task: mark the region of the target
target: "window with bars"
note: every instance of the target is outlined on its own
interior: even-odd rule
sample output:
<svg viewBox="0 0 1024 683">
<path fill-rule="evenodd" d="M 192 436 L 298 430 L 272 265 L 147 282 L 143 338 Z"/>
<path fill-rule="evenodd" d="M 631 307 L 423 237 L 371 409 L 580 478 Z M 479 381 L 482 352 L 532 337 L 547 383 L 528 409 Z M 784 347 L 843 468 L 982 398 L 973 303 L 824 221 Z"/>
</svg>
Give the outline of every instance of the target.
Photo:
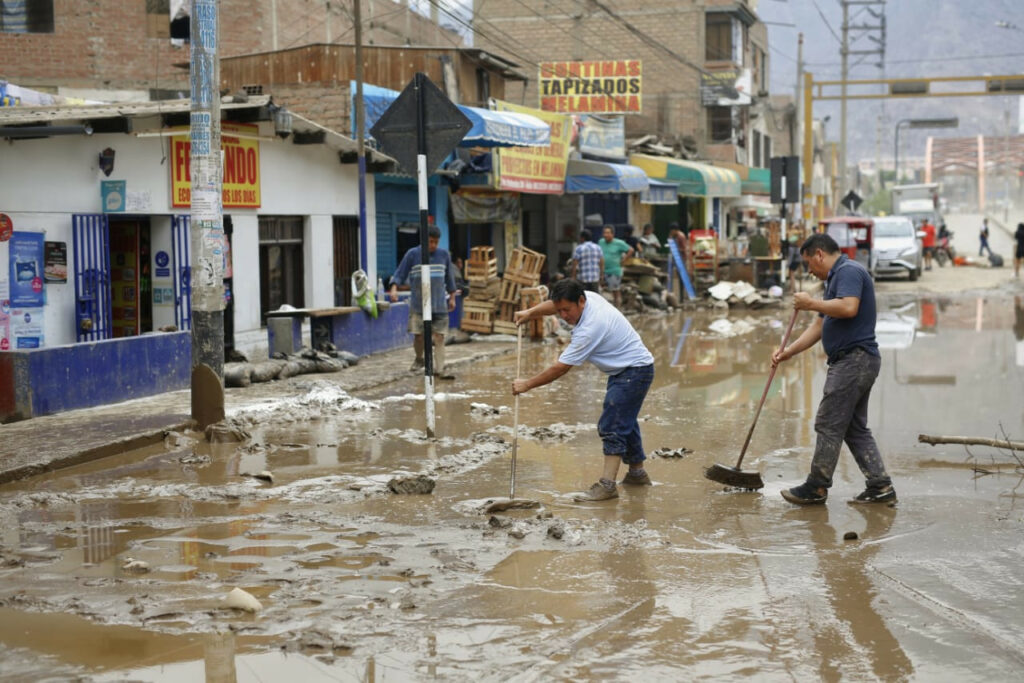
<svg viewBox="0 0 1024 683">
<path fill-rule="evenodd" d="M 732 142 L 733 134 L 733 115 L 731 107 L 707 107 L 709 139 L 710 143 L 728 143 Z"/>
<path fill-rule="evenodd" d="M 54 33 L 54 0 L 0 0 L 0 32 L 19 33 Z"/>
</svg>

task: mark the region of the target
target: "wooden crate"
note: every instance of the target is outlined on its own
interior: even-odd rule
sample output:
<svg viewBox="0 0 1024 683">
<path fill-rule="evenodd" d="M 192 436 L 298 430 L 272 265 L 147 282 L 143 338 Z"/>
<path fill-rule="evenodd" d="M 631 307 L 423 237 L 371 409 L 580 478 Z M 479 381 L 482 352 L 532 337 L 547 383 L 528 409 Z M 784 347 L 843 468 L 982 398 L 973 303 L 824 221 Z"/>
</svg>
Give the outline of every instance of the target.
<svg viewBox="0 0 1024 683">
<path fill-rule="evenodd" d="M 537 305 L 543 302 L 547 296 L 547 287 L 539 286 L 541 287 L 522 287 L 520 291 L 520 304 L 523 309 L 529 308 Z"/>
<path fill-rule="evenodd" d="M 529 286 L 535 286 L 539 283 L 541 273 L 546 257 L 545 255 L 525 247 L 519 247 L 514 249 L 509 257 L 505 272 L 505 278 Z"/>
<path fill-rule="evenodd" d="M 495 252 L 493 246 L 480 246 L 476 247 L 472 247 L 470 251 L 469 263 L 480 262 L 487 262 L 492 260 L 496 260 Z"/>
<path fill-rule="evenodd" d="M 484 302 L 467 299 L 463 301 L 463 318 L 460 326 L 462 330 L 491 334 L 493 323 L 495 310 L 493 302 Z"/>
<path fill-rule="evenodd" d="M 517 327 L 514 322 L 503 321 L 501 320 L 496 320 L 493 325 L 493 332 L 496 334 L 504 334 L 517 335 L 518 332 Z"/>
<path fill-rule="evenodd" d="M 500 291 L 498 298 L 499 302 L 505 302 L 518 304 L 520 300 L 520 291 L 523 285 L 507 278 L 502 281 Z"/>
<path fill-rule="evenodd" d="M 465 276 L 471 285 L 477 282 L 486 282 L 493 278 L 497 278 L 498 271 L 496 258 L 488 261 L 468 261 L 465 265 Z"/>
<path fill-rule="evenodd" d="M 469 298 L 482 301 L 496 301 L 500 293 L 502 280 L 496 276 L 485 281 L 470 281 L 470 291 Z"/>
<path fill-rule="evenodd" d="M 502 302 L 497 306 L 495 321 L 514 322 L 514 315 L 516 311 L 520 310 L 519 305 L 515 303 Z"/>
</svg>

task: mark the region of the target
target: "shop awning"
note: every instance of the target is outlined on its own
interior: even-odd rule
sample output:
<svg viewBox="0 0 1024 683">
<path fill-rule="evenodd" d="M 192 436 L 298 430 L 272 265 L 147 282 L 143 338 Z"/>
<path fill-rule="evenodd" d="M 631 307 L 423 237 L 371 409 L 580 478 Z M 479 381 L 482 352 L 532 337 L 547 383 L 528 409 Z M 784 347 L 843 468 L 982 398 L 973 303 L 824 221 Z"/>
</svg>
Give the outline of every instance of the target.
<svg viewBox="0 0 1024 683">
<path fill-rule="evenodd" d="M 715 166 L 734 171 L 739 175 L 741 186 L 741 191 L 743 195 L 770 195 L 770 184 L 771 180 L 770 169 L 754 167 L 750 167 L 740 164 L 721 162 L 715 162 Z"/>
<path fill-rule="evenodd" d="M 649 177 L 678 182 L 678 195 L 691 196 L 724 197 L 735 197 L 741 195 L 741 182 L 738 174 L 730 170 L 696 162 L 667 157 L 662 157 L 639 154 L 630 155 L 629 161 L 632 165 L 640 167 Z"/>
<path fill-rule="evenodd" d="M 543 120 L 527 114 L 494 111 L 473 107 L 458 105 L 460 110 L 469 118 L 473 125 L 459 146 L 466 147 L 546 146 L 550 144 L 550 127 Z M 363 91 L 366 131 L 370 129 L 400 93 L 387 88 L 364 84 Z M 352 121 L 354 127 L 356 118 L 353 109 Z M 351 91 L 355 92 L 354 82 Z M 354 96 L 351 105 L 355 106 Z"/>
<path fill-rule="evenodd" d="M 642 169 L 629 165 L 577 159 L 570 159 L 567 166 L 565 190 L 568 193 L 630 193 L 641 192 L 647 189 L 649 181 L 647 176 Z"/>
<path fill-rule="evenodd" d="M 674 205 L 678 204 L 678 184 L 673 182 L 667 182 L 649 179 L 649 187 L 641 195 L 641 203 L 653 205 Z"/>
</svg>

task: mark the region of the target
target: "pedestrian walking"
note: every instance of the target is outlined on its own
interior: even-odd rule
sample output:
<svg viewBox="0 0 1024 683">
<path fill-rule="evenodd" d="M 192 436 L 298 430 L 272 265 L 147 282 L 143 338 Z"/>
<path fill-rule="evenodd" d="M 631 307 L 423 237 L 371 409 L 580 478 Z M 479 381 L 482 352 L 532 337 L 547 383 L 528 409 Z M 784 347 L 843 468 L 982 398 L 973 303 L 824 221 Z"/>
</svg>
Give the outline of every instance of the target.
<svg viewBox="0 0 1024 683">
<path fill-rule="evenodd" d="M 624 463 L 629 467 L 621 483 L 625 485 L 651 485 L 651 480 L 644 468 L 645 454 L 643 448 L 638 416 L 654 375 L 653 357 L 630 322 L 600 294 L 585 290 L 579 280 L 565 279 L 555 283 L 551 288 L 548 300 L 528 309 L 515 312 L 516 325 L 548 315 L 556 315 L 574 327 L 569 345 L 552 365 L 529 379 L 516 379 L 512 386 L 513 395 L 518 395 L 557 380 L 574 367 L 589 361 L 608 376 L 602 413 L 597 426 L 603 445 L 604 463 L 601 478 L 586 491 L 576 496 L 579 501 L 599 501 L 618 498 L 616 481 L 620 467 Z"/>
<path fill-rule="evenodd" d="M 580 234 L 580 241 L 574 250 L 572 266 L 570 272 L 570 278 L 578 279 L 586 291 L 600 292 L 600 283 L 604 268 L 604 257 L 603 250 L 593 240 L 592 233 L 587 229 L 583 229 Z"/>
<path fill-rule="evenodd" d="M 1022 265 L 1024 265 L 1024 223 L 1018 223 L 1018 225 L 1014 235 L 1015 241 L 1015 253 L 1014 266 L 1015 278 L 1019 278 Z"/>
<path fill-rule="evenodd" d="M 782 491 L 782 496 L 791 503 L 805 505 L 825 503 L 843 442 L 847 444 L 866 480 L 866 490 L 848 502 L 855 503 L 896 503 L 897 497 L 874 438 L 867 424 L 867 410 L 870 391 L 879 373 L 881 360 L 875 335 L 876 305 L 872 278 L 865 267 L 841 253 L 835 240 L 826 233 L 814 233 L 802 244 L 800 252 L 811 273 L 825 282 L 824 299 L 815 299 L 804 291 L 793 295 L 794 308 L 818 313 L 811 325 L 792 343 L 771 355 L 773 367 L 812 347 L 820 340 L 828 357 L 828 371 L 815 422 L 816 442 L 810 472 L 804 484 Z"/>
<path fill-rule="evenodd" d="M 446 297 L 441 293 L 432 293 L 432 315 L 433 367 L 434 375 L 440 379 L 455 379 L 452 375 L 445 371 L 445 363 L 444 344 L 448 329 L 448 313 L 455 309 L 455 300 L 456 284 L 453 265 L 448 251 L 439 247 L 441 231 L 437 226 L 430 226 L 428 234 L 428 244 L 430 265 L 444 265 L 445 273 L 444 277 Z M 415 355 L 414 361 L 410 369 L 414 371 L 424 367 L 424 354 L 422 298 L 417 295 L 419 281 L 417 277 L 410 303 L 408 332 L 413 335 L 413 343 Z M 391 279 L 390 300 L 395 303 L 398 299 L 398 285 L 410 285 L 410 277 L 413 267 L 421 264 L 421 246 L 416 246 L 407 251 Z"/>
<path fill-rule="evenodd" d="M 979 256 L 982 256 L 987 249 L 989 256 L 993 254 L 988 243 L 989 232 L 988 223 L 988 218 L 983 218 L 983 224 L 979 232 L 979 239 L 980 243 L 979 252 Z"/>
<path fill-rule="evenodd" d="M 604 278 L 607 289 L 612 292 L 615 306 L 620 308 L 621 302 L 622 262 L 623 257 L 629 258 L 634 251 L 626 242 L 614 237 L 614 226 L 606 225 L 603 231 L 603 238 L 599 244 L 604 256 Z"/>
</svg>

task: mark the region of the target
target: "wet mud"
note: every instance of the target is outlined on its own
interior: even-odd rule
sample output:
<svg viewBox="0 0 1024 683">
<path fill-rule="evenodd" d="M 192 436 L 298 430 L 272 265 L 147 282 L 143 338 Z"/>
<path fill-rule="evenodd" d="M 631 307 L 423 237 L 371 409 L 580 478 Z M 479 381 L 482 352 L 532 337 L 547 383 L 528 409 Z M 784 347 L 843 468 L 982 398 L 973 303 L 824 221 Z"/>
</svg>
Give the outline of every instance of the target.
<svg viewBox="0 0 1024 683">
<path fill-rule="evenodd" d="M 602 454 L 596 428 L 605 379 L 590 367 L 575 369 L 558 383 L 521 396 L 516 495 L 539 503 L 538 509 L 486 509 L 508 495 L 514 355 L 468 366 L 437 398 L 438 439 L 424 437 L 422 384 L 415 377 L 351 394 L 327 380 L 310 378 L 299 393 L 233 413 L 208 434 L 176 432 L 145 448 L 0 487 L 0 677 L 6 680 L 83 677 L 90 680 L 280 680 L 301 672 L 304 680 L 684 680 L 693 678 L 783 680 L 1009 680 L 1020 671 L 1024 638 L 1024 485 L 1009 453 L 916 443 L 918 432 L 1024 436 L 1024 358 L 1011 295 L 934 299 L 903 295 L 879 301 L 883 369 L 872 393 L 868 416 L 900 498 L 898 507 L 845 505 L 864 483 L 845 447 L 827 505 L 808 509 L 789 506 L 778 493 L 805 477 L 814 445 L 814 416 L 825 376 L 823 355 L 812 350 L 780 367 L 743 466 L 761 471 L 767 486 L 759 493 L 727 491 L 702 477 L 703 468 L 738 454 L 789 309 L 748 312 L 726 330 L 717 311 L 679 312 L 634 320 L 656 358 L 657 374 L 640 417 L 653 487 L 621 487 L 617 502 L 573 503 L 570 494 L 587 488 L 600 473 Z M 524 348 L 523 373 L 538 371 L 558 356 L 558 344 L 530 344 Z M 261 604 L 256 612 L 233 608 L 227 598 L 239 588 Z"/>
</svg>

